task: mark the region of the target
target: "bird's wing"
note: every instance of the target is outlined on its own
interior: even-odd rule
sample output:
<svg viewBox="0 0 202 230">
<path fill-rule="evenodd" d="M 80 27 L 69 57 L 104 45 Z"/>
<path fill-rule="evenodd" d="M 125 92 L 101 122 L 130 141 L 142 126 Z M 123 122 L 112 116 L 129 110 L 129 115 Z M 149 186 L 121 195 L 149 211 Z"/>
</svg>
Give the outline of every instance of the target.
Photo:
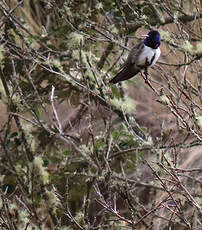
<svg viewBox="0 0 202 230">
<path fill-rule="evenodd" d="M 127 59 L 116 76 L 109 82 L 114 84 L 120 81 L 122 81 L 127 80 L 131 78 L 138 73 L 139 73 L 140 69 L 137 67 L 135 67 L 135 62 L 140 54 L 142 50 L 144 47 L 144 43 L 142 42 L 137 45 L 138 46 L 133 47 L 129 54 Z"/>
<path fill-rule="evenodd" d="M 132 50 L 131 50 L 125 63 L 125 64 L 129 63 L 127 64 L 133 64 L 134 66 L 136 59 L 137 61 L 138 57 L 141 53 L 144 47 L 144 43 L 142 42 L 132 48 Z"/>
</svg>

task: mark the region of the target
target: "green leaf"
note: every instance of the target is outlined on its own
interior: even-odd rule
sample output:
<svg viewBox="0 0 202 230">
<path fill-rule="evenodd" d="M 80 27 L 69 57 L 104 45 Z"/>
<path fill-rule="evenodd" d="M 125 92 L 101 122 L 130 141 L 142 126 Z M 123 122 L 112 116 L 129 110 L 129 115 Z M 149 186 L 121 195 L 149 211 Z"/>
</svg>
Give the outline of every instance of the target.
<svg viewBox="0 0 202 230">
<path fill-rule="evenodd" d="M 10 136 L 10 138 L 12 138 L 18 136 L 18 133 L 17 132 L 13 132 Z"/>
<path fill-rule="evenodd" d="M 117 87 L 112 85 L 111 88 L 113 95 L 115 98 L 120 99 L 121 97 L 121 95 Z"/>
<path fill-rule="evenodd" d="M 97 141 L 95 144 L 95 148 L 98 150 L 100 147 L 104 146 L 104 143 L 100 141 Z"/>
<path fill-rule="evenodd" d="M 71 153 L 73 152 L 70 150 L 66 150 L 61 153 L 66 156 L 70 154 Z"/>
<path fill-rule="evenodd" d="M 120 132 L 114 131 L 113 130 L 112 135 L 113 139 L 118 139 L 120 134 Z"/>
<path fill-rule="evenodd" d="M 52 163 L 60 163 L 62 160 L 60 158 L 53 156 L 52 156 L 49 158 Z"/>
<path fill-rule="evenodd" d="M 45 159 L 43 161 L 43 166 L 42 164 L 43 167 L 47 167 L 49 163 L 49 160 Z"/>
</svg>

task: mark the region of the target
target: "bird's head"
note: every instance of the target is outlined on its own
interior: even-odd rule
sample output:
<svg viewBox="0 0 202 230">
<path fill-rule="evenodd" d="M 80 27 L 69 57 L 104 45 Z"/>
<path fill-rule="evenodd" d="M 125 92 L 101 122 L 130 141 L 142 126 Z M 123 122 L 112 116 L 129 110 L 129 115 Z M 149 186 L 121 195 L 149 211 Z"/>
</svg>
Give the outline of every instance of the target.
<svg viewBox="0 0 202 230">
<path fill-rule="evenodd" d="M 154 49 L 157 49 L 160 45 L 160 43 L 161 37 L 159 32 L 155 30 L 150 31 L 147 35 L 144 35 L 144 37 L 146 37 L 144 41 L 144 43 L 145 45 L 150 47 Z"/>
</svg>

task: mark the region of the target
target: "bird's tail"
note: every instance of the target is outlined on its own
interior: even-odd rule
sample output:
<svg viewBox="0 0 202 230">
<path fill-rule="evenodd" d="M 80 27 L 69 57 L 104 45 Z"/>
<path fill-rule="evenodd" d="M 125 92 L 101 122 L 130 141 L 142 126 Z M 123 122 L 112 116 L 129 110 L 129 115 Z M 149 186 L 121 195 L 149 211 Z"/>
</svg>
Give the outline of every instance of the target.
<svg viewBox="0 0 202 230">
<path fill-rule="evenodd" d="M 114 78 L 109 81 L 109 83 L 115 84 L 121 81 L 127 80 L 131 78 L 137 74 L 137 72 L 138 74 L 140 70 L 138 69 L 134 69 L 131 65 L 131 68 L 126 68 L 126 67 L 121 70 Z"/>
</svg>

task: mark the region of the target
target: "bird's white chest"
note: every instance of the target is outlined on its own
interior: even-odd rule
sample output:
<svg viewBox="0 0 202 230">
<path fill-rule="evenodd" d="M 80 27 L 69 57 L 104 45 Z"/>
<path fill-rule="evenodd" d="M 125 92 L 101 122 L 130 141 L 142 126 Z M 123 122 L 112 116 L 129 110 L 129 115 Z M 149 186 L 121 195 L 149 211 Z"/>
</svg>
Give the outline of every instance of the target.
<svg viewBox="0 0 202 230">
<path fill-rule="evenodd" d="M 151 66 L 154 65 L 160 56 L 161 52 L 159 47 L 156 49 L 152 49 L 151 47 L 145 46 L 144 47 L 142 51 L 137 60 L 136 65 L 140 66 L 148 64 Z"/>
</svg>

